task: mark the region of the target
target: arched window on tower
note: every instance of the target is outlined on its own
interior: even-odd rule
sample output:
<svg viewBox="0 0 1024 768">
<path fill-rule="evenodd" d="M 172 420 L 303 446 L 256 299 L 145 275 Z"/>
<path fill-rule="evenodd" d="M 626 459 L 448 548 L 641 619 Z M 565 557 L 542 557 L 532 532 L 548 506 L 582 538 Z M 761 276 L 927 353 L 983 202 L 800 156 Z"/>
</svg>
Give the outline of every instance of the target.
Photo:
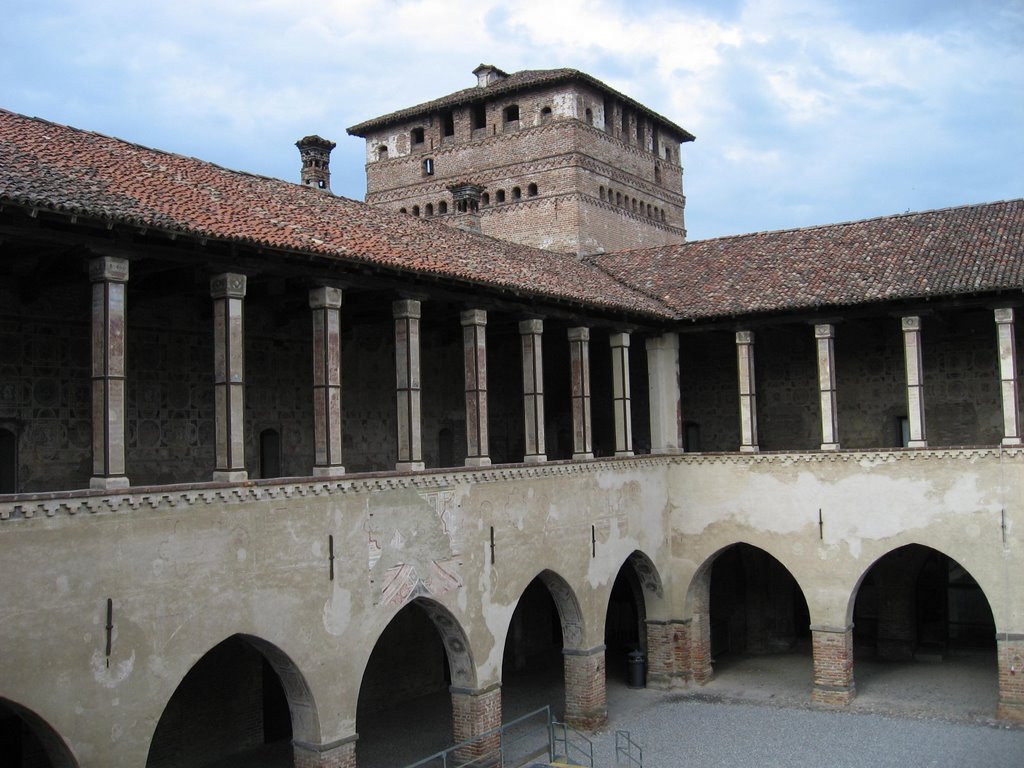
<svg viewBox="0 0 1024 768">
<path fill-rule="evenodd" d="M 593 113 L 592 109 L 589 107 L 585 109 L 585 123 L 592 126 L 594 124 Z"/>
<path fill-rule="evenodd" d="M 420 216 L 420 208 L 417 204 L 412 207 L 412 215 L 416 216 Z"/>
<path fill-rule="evenodd" d="M 448 213 L 448 206 L 446 201 L 440 201 L 438 204 L 438 215 L 444 215 Z"/>
<path fill-rule="evenodd" d="M 490 197 L 489 193 L 485 192 L 482 195 L 482 205 L 485 207 L 490 205 Z"/>
<path fill-rule="evenodd" d="M 530 198 L 531 197 L 537 196 L 538 192 L 538 187 L 536 183 L 532 183 L 528 185 L 527 194 Z"/>
<path fill-rule="evenodd" d="M 662 183 L 662 173 L 660 165 L 656 164 L 654 169 L 655 183 L 660 184 Z"/>
<path fill-rule="evenodd" d="M 434 162 L 433 158 L 425 158 L 422 163 L 423 176 L 429 176 L 434 174 Z"/>
<path fill-rule="evenodd" d="M 425 206 L 425 217 L 429 217 L 433 216 L 434 208 L 432 203 L 427 203 Z"/>
<path fill-rule="evenodd" d="M 600 186 L 599 191 L 600 199 L 602 202 L 605 201 L 605 188 L 602 186 Z"/>
<path fill-rule="evenodd" d="M 521 199 L 522 194 L 521 193 L 521 189 L 517 186 L 513 187 L 511 192 L 513 200 L 517 200 Z"/>
<path fill-rule="evenodd" d="M 552 117 L 552 110 L 550 106 L 546 106 L 542 108 L 540 115 L 541 123 L 546 123 L 550 121 Z"/>
<path fill-rule="evenodd" d="M 506 198 L 505 192 L 502 188 L 496 191 L 496 203 L 504 203 Z"/>
<path fill-rule="evenodd" d="M 388 149 L 386 145 L 379 145 L 376 150 L 377 161 L 388 159 Z"/>
</svg>

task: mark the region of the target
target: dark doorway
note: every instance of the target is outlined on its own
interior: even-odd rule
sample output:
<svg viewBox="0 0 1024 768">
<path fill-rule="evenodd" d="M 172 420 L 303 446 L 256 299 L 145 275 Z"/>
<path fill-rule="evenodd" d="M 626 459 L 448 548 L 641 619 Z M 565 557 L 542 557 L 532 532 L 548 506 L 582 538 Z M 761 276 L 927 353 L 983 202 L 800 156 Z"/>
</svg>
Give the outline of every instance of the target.
<svg viewBox="0 0 1024 768">
<path fill-rule="evenodd" d="M 560 615 L 550 590 L 541 578 L 537 577 L 525 589 L 515 609 L 505 642 L 502 670 L 503 713 L 505 721 L 550 704 L 558 717 L 564 716 L 564 668 L 562 656 L 563 640 Z"/>
<path fill-rule="evenodd" d="M 287 699 L 278 675 L 260 651 L 242 637 L 234 636 L 214 647 L 193 666 L 171 697 L 158 723 L 149 752 L 146 768 L 167 768 L 227 765 L 244 758 L 274 764 L 281 759 L 291 759 L 292 727 Z"/>
<path fill-rule="evenodd" d="M 281 476 L 281 445 L 280 434 L 277 430 L 268 428 L 260 432 L 260 478 L 273 478 Z"/>
</svg>

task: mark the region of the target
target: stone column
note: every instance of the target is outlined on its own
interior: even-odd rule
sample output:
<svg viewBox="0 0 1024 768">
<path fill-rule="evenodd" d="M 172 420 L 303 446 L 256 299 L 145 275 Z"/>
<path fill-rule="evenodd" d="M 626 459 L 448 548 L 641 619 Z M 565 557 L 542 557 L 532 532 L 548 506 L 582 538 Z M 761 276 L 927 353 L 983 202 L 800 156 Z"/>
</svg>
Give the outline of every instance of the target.
<svg viewBox="0 0 1024 768">
<path fill-rule="evenodd" d="M 589 357 L 589 346 L 590 332 L 588 327 L 573 327 L 568 329 L 568 336 L 570 347 L 570 363 L 573 433 L 573 460 L 593 459 L 592 442 Z"/>
<path fill-rule="evenodd" d="M 543 379 L 542 344 L 543 321 L 538 318 L 519 322 L 519 330 L 522 342 L 524 413 L 525 462 L 532 463 L 543 462 L 547 460 L 545 449 L 545 429 Z"/>
<path fill-rule="evenodd" d="M 853 672 L 853 653 L 852 626 L 840 627 L 832 627 L 821 625 L 812 625 L 813 661 L 813 679 L 812 700 L 816 703 L 831 706 L 846 706 L 855 698 L 856 694 Z"/>
<path fill-rule="evenodd" d="M 1002 446 L 1018 446 L 1022 444 L 1019 394 L 1013 308 L 998 308 L 994 312 L 997 331 L 1004 433 L 1003 431 Z"/>
<path fill-rule="evenodd" d="M 111 257 L 99 257 L 89 263 L 89 273 L 92 289 L 91 393 L 92 397 L 92 475 L 89 488 L 100 489 L 128 488 L 130 482 L 126 475 L 125 436 L 125 381 L 126 285 L 129 275 L 129 263 L 126 259 Z"/>
<path fill-rule="evenodd" d="M 736 337 L 738 368 L 741 439 L 740 452 L 759 452 L 757 428 L 756 399 L 754 357 L 754 334 L 750 331 L 737 331 Z"/>
<path fill-rule="evenodd" d="M 620 457 L 633 456 L 631 413 L 631 400 L 629 362 L 630 332 L 612 333 L 609 338 L 612 361 L 612 383 L 615 435 L 615 456 Z"/>
<path fill-rule="evenodd" d="M 566 723 L 580 731 L 593 731 L 607 724 L 607 705 L 605 647 L 599 646 L 589 650 L 579 650 L 567 649 L 563 650 L 565 682 L 565 711 Z"/>
<path fill-rule="evenodd" d="M 496 753 L 500 745 L 500 734 L 498 730 L 502 723 L 502 703 L 500 686 L 496 684 L 480 690 L 461 689 L 454 687 L 450 688 L 452 705 L 453 742 L 457 745 L 466 743 L 465 747 L 456 751 L 455 758 L 460 765 L 467 764 Z"/>
<path fill-rule="evenodd" d="M 244 455 L 244 345 L 243 300 L 246 293 L 246 276 L 241 274 L 223 273 L 212 277 L 210 284 L 214 318 L 214 370 L 216 466 L 212 476 L 215 481 L 239 482 L 247 479 Z"/>
<path fill-rule="evenodd" d="M 356 768 L 356 735 L 324 745 L 309 744 L 293 739 L 293 762 L 294 768 Z"/>
<path fill-rule="evenodd" d="M 395 322 L 395 336 L 398 460 L 396 464 L 396 471 L 422 471 L 425 466 L 422 460 L 421 437 L 420 328 L 421 306 L 419 300 L 398 300 L 393 303 L 393 315 Z"/>
<path fill-rule="evenodd" d="M 646 620 L 647 648 L 647 685 L 652 688 L 664 690 L 684 686 L 690 676 L 689 620 Z"/>
<path fill-rule="evenodd" d="M 1024 634 L 997 633 L 998 678 L 999 686 L 998 717 L 1009 721 L 1024 722 Z"/>
<path fill-rule="evenodd" d="M 340 309 L 342 302 L 342 290 L 325 286 L 311 289 L 309 293 L 309 305 L 312 311 L 313 337 L 314 455 L 313 476 L 343 475 L 345 471 L 342 461 L 342 434 L 341 425 L 342 413 L 340 323 Z"/>
<path fill-rule="evenodd" d="M 835 374 L 834 329 L 833 324 L 815 324 L 814 331 L 817 348 L 817 360 L 819 384 L 822 435 L 821 450 L 838 450 L 840 446 L 838 433 L 837 398 Z"/>
<path fill-rule="evenodd" d="M 677 453 L 683 451 L 682 420 L 679 375 L 679 337 L 675 332 L 646 340 L 649 386 L 651 454 Z"/>
<path fill-rule="evenodd" d="M 491 464 L 489 456 L 486 347 L 486 332 L 487 314 L 485 310 L 474 309 L 461 312 L 461 322 L 463 329 L 467 450 L 465 466 L 487 466 Z"/>
<path fill-rule="evenodd" d="M 921 324 L 919 316 L 906 316 L 901 319 L 904 341 L 909 431 L 911 436 L 907 447 L 927 447 L 923 382 L 923 370 L 921 344 Z"/>
</svg>

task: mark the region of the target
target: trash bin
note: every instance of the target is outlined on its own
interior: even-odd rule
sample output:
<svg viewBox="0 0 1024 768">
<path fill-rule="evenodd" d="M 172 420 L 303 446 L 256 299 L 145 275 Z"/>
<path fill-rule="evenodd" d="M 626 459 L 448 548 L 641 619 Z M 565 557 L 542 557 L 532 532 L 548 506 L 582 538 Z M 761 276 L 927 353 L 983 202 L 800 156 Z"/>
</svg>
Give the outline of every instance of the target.
<svg viewBox="0 0 1024 768">
<path fill-rule="evenodd" d="M 627 669 L 627 687 L 636 689 L 645 687 L 645 661 L 644 654 L 638 650 L 634 650 L 628 654 Z"/>
</svg>

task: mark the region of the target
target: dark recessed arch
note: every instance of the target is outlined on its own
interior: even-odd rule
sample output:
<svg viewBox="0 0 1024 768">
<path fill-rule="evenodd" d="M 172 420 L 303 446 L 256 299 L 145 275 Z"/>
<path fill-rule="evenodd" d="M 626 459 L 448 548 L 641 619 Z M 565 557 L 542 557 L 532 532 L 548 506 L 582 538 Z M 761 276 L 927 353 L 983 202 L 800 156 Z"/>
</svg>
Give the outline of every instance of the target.
<svg viewBox="0 0 1024 768">
<path fill-rule="evenodd" d="M 0 697 L 0 765 L 16 767 L 27 764 L 35 768 L 77 768 L 78 764 L 67 746 L 56 730 L 35 712 L 13 701 Z"/>
</svg>

